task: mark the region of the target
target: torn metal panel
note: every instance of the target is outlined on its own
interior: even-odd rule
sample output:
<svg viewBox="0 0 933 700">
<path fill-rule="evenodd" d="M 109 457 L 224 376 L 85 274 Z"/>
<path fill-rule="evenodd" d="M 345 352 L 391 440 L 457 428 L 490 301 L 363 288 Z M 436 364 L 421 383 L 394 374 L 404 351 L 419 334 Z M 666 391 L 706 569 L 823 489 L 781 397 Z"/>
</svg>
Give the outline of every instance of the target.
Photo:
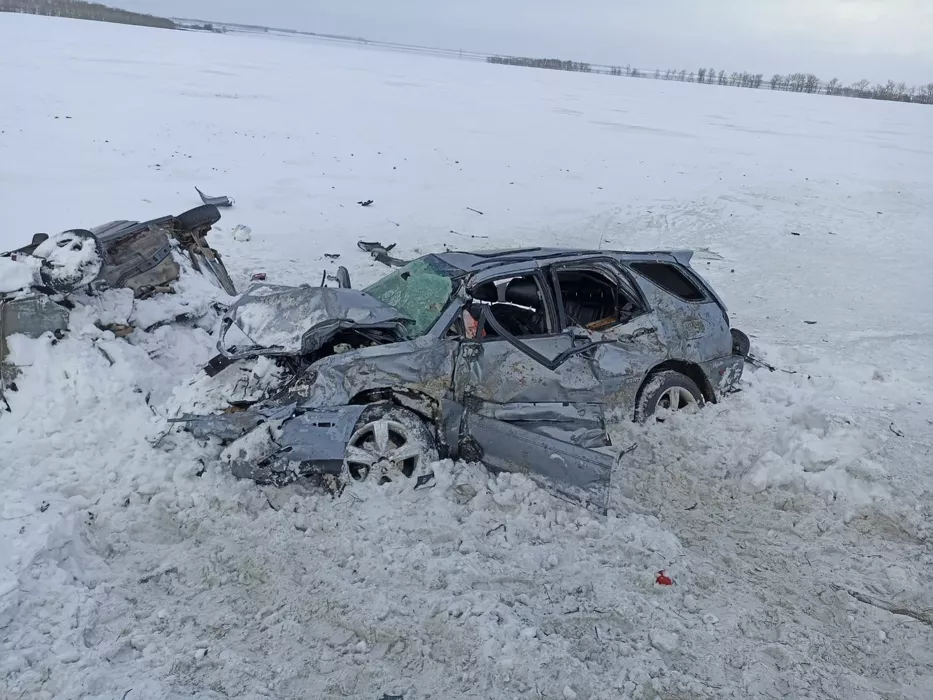
<svg viewBox="0 0 933 700">
<path fill-rule="evenodd" d="M 254 356 L 297 355 L 310 355 L 341 330 L 347 329 L 384 330 L 400 341 L 406 334 L 406 324 L 411 320 L 395 309 L 362 291 L 340 288 L 302 286 L 298 287 L 264 284 L 251 286 L 228 310 L 223 318 L 217 347 L 222 356 L 235 359 Z"/>
<path fill-rule="evenodd" d="M 343 462 L 346 446 L 366 405 L 350 405 L 336 408 L 307 411 L 282 424 L 280 436 L 277 441 L 282 448 L 289 450 L 289 456 L 292 460 L 332 469 L 339 470 Z"/>
<path fill-rule="evenodd" d="M 195 187 L 196 190 L 204 204 L 220 207 L 231 207 L 236 202 L 233 198 L 226 196 L 213 196 L 207 195 L 200 190 L 199 188 Z"/>
<path fill-rule="evenodd" d="M 48 332 L 63 331 L 67 329 L 70 316 L 69 310 L 46 296 L 36 294 L 7 300 L 0 298 L 0 362 L 5 362 L 9 352 L 7 341 L 13 334 L 22 334 L 31 338 L 37 338 Z"/>
<path fill-rule="evenodd" d="M 236 440 L 252 430 L 262 423 L 270 421 L 283 420 L 294 414 L 296 408 L 295 404 L 286 404 L 281 406 L 269 407 L 258 407 L 243 411 L 202 416 L 187 416 L 176 419 L 170 419 L 170 423 L 183 423 L 186 430 L 199 439 L 206 439 L 214 436 L 225 442 Z"/>
<path fill-rule="evenodd" d="M 360 349 L 341 355 L 330 356 L 314 364 L 308 372 L 314 377 L 311 382 L 302 386 L 295 394 L 301 397 L 300 406 L 315 408 L 345 404 L 353 401 L 356 397 L 382 389 L 389 390 L 402 389 L 432 398 L 437 405 L 451 394 L 451 386 L 458 343 L 453 340 L 440 341 L 426 337 L 420 339 Z"/>
<path fill-rule="evenodd" d="M 464 343 L 457 365 L 455 384 L 458 395 L 503 404 L 517 403 L 594 402 L 600 393 L 599 382 L 588 359 L 580 355 L 572 356 L 554 370 L 547 369 L 519 348 L 504 339 L 497 338 L 478 343 Z M 522 338 L 522 344 L 548 358 L 556 357 L 573 346 L 573 339 L 568 335 Z"/>
<path fill-rule="evenodd" d="M 564 441 L 522 429 L 516 425 L 468 413 L 465 422 L 465 432 L 482 448 L 482 460 L 491 468 L 506 471 L 523 473 L 545 482 L 547 486 L 566 495 L 581 497 L 603 509 L 607 508 L 611 473 L 615 460 L 612 456 L 595 450 L 570 444 Z"/>
<path fill-rule="evenodd" d="M 402 259 L 389 255 L 389 252 L 396 247 L 395 243 L 385 246 L 378 242 L 371 242 L 359 241 L 357 245 L 362 250 L 369 253 L 374 259 L 383 264 L 392 267 L 403 267 L 412 261 Z"/>
<path fill-rule="evenodd" d="M 342 472 L 347 445 L 366 406 L 359 405 L 303 412 L 280 423 L 274 421 L 264 424 L 230 444 L 222 455 L 236 477 L 252 479 L 264 483 L 283 483 L 294 478 L 325 474 L 338 475 Z"/>
</svg>

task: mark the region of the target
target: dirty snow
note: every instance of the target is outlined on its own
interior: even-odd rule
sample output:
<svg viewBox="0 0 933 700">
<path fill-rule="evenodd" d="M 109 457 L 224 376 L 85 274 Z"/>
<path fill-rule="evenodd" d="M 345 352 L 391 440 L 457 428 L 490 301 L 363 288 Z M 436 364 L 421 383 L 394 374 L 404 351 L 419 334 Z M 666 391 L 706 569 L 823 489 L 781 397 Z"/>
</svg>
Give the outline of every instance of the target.
<svg viewBox="0 0 933 700">
<path fill-rule="evenodd" d="M 355 249 L 357 239 L 396 242 L 403 258 L 435 248 L 558 244 L 634 248 L 689 247 L 704 250 L 693 262 L 728 302 L 733 323 L 751 334 L 753 351 L 781 370 L 748 370 L 742 392 L 701 411 L 616 435 L 618 444 L 638 444 L 614 476 L 612 513 L 600 518 L 556 500 L 520 475 L 491 477 L 476 465 L 438 463 L 436 487 L 417 491 L 357 486 L 339 500 L 299 489 L 266 489 L 231 479 L 210 447 L 167 429 L 166 416 L 202 398 L 195 370 L 215 352 L 209 320 L 160 326 L 186 302 L 206 311 L 214 290 L 188 288 L 141 308 L 119 292 L 77 300 L 70 334 L 63 341 L 12 339 L 13 358 L 25 367 L 0 422 L 0 698 L 383 698 L 749 698 L 928 699 L 933 685 L 933 626 L 856 599 L 880 600 L 928 618 L 933 607 L 933 458 L 933 314 L 928 299 L 933 213 L 933 136 L 927 107 L 535 71 L 294 40 L 172 32 L 2 14 L 0 44 L 7 48 L 0 92 L 10 96 L 0 126 L 0 249 L 18 247 L 35 232 L 87 227 L 118 217 L 142 219 L 190 208 L 193 184 L 237 198 L 212 237 L 241 289 L 254 272 L 267 272 L 272 283 L 316 283 L 338 253 L 358 288 L 388 271 Z M 144 315 L 136 331 L 121 340 L 95 322 Z M 270 367 L 238 367 L 260 389 Z M 236 223 L 252 227 L 252 240 L 233 240 Z M 669 588 L 654 583 L 660 569 L 675 581 Z"/>
</svg>

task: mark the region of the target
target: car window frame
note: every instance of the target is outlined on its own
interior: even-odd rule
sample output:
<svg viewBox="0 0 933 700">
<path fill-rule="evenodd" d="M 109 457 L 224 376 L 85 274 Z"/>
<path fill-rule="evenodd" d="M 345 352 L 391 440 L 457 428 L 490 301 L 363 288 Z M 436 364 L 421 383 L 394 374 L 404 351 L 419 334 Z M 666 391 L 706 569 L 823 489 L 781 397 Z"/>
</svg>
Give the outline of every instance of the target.
<svg viewBox="0 0 933 700">
<path fill-rule="evenodd" d="M 619 321 L 611 325 L 599 329 L 595 329 L 591 332 L 602 333 L 625 326 L 639 318 L 652 312 L 652 307 L 637 283 L 623 265 L 613 258 L 606 256 L 601 256 L 565 262 L 554 262 L 547 266 L 547 272 L 553 286 L 552 292 L 559 317 L 562 333 L 574 328 L 586 328 L 584 327 L 571 325 L 564 309 L 560 284 L 557 274 L 560 270 L 584 270 L 606 276 L 606 272 L 598 267 L 605 264 L 614 274 L 617 288 L 633 296 L 636 304 L 640 307 L 640 311 L 625 322 Z"/>
<path fill-rule="evenodd" d="M 684 303 L 691 304 L 705 304 L 714 300 L 706 286 L 690 268 L 676 261 L 660 260 L 634 260 L 627 262 L 626 267 L 634 274 L 652 284 L 664 293 L 669 295 Z M 698 299 L 689 299 L 667 288 L 633 266 L 641 264 L 661 265 L 673 268 L 678 272 L 691 284 L 696 288 L 702 298 Z"/>
<path fill-rule="evenodd" d="M 481 285 L 508 279 L 531 277 L 535 279 L 539 286 L 545 307 L 546 323 L 549 329 L 546 333 L 516 336 L 508 333 L 509 337 L 516 341 L 520 342 L 524 339 L 550 338 L 562 335 L 561 331 L 557 330 L 558 314 L 552 289 L 544 272 L 540 267 L 523 272 L 513 272 L 490 278 L 485 278 L 471 285 L 466 291 L 468 297 L 461 305 L 460 313 L 473 301 L 472 290 Z M 497 320 L 495 324 L 490 324 L 499 335 L 491 337 L 483 337 L 469 338 L 463 337 L 464 341 L 483 343 L 508 339 L 500 334 L 501 325 Z M 479 334 L 483 329 L 483 317 L 487 314 L 481 314 L 477 330 Z M 488 304 L 483 304 L 485 311 Z M 449 329 L 445 329 L 445 335 Z"/>
</svg>

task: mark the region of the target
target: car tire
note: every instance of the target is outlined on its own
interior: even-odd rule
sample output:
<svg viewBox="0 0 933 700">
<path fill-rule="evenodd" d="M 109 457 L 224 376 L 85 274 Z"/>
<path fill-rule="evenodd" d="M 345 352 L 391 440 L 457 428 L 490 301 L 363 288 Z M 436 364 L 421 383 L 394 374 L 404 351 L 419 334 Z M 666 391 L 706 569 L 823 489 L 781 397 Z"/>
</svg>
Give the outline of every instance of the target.
<svg viewBox="0 0 933 700">
<path fill-rule="evenodd" d="M 702 391 L 692 379 L 676 371 L 667 370 L 650 375 L 640 390 L 636 404 L 635 421 L 641 423 L 645 422 L 650 418 L 661 408 L 669 410 L 683 410 L 689 408 L 703 407 L 705 399 Z"/>
<path fill-rule="evenodd" d="M 42 284 L 56 293 L 67 294 L 97 279 L 104 265 L 103 247 L 95 235 L 90 231 L 82 229 L 72 229 L 47 238 L 35 249 L 33 255 L 41 259 L 39 273 Z"/>
<path fill-rule="evenodd" d="M 205 204 L 184 212 L 175 217 L 175 223 L 178 229 L 182 231 L 192 231 L 211 226 L 216 223 L 221 219 L 221 215 L 217 207 L 212 204 Z"/>
<path fill-rule="evenodd" d="M 437 441 L 433 430 L 421 417 L 412 411 L 390 403 L 381 403 L 368 406 L 362 413 L 348 442 L 344 464 L 344 479 L 346 483 L 361 482 L 382 484 L 388 482 L 417 477 L 430 470 L 429 465 L 438 459 Z"/>
</svg>

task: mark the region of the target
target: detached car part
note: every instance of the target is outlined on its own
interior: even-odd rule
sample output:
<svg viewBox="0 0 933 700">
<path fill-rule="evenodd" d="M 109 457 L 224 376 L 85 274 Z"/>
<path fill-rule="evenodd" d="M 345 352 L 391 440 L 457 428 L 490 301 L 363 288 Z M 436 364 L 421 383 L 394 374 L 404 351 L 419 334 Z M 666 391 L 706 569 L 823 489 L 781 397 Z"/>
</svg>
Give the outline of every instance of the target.
<svg viewBox="0 0 933 700">
<path fill-rule="evenodd" d="M 210 275 L 230 296 L 237 294 L 219 253 L 206 244 L 206 235 L 221 216 L 215 205 L 204 205 L 175 216 L 167 216 L 143 222 L 127 221 L 112 221 L 89 230 L 73 229 L 55 235 L 35 234 L 30 244 L 0 255 L 32 273 L 32 280 L 20 289 L 0 295 L 0 369 L 3 381 L 9 382 L 14 370 L 7 362 L 9 337 L 18 333 L 37 338 L 46 332 L 59 332 L 67 329 L 70 305 L 62 297 L 73 292 L 90 287 L 130 288 L 138 299 L 160 292 L 171 291 L 171 284 L 179 278 L 180 267 L 172 251 L 187 256 L 194 270 Z"/>
<path fill-rule="evenodd" d="M 196 186 L 195 188 L 204 204 L 211 205 L 218 207 L 232 207 L 235 202 L 233 198 L 226 196 L 213 196 L 207 195 L 198 188 Z"/>
<path fill-rule="evenodd" d="M 67 294 L 87 285 L 102 282 L 111 287 L 129 287 L 139 296 L 140 290 L 165 286 L 178 278 L 180 270 L 171 255 L 173 247 L 179 247 L 189 257 L 196 271 L 206 270 L 229 295 L 236 295 L 236 290 L 223 264 L 220 254 L 206 244 L 206 234 L 221 217 L 216 205 L 204 205 L 175 216 L 167 216 L 143 222 L 121 220 L 109 222 L 89 230 L 75 229 L 51 236 L 36 233 L 31 244 L 1 255 L 5 256 L 32 256 L 40 261 L 40 279 L 35 286 L 59 294 Z"/>
</svg>

